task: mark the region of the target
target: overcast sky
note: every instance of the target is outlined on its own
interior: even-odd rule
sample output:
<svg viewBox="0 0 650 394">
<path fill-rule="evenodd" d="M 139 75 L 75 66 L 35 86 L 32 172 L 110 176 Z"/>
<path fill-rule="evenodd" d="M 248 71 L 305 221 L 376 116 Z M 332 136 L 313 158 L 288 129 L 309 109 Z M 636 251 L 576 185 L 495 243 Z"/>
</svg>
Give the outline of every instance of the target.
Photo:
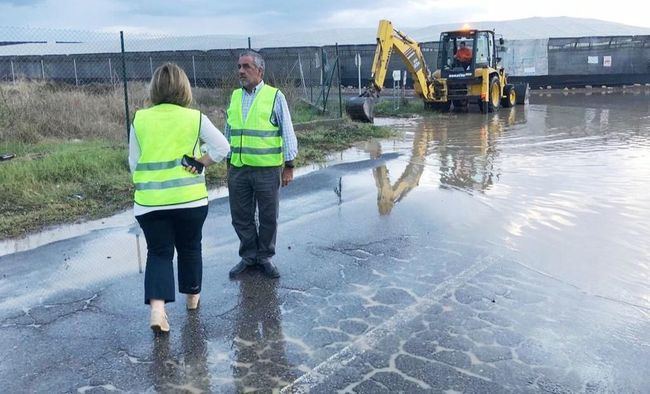
<svg viewBox="0 0 650 394">
<path fill-rule="evenodd" d="M 221 34 L 254 35 L 279 32 L 291 32 L 337 28 L 364 27 L 375 27 L 379 19 L 390 19 L 399 28 L 428 26 L 432 24 L 506 20 L 540 16 L 566 16 L 598 19 L 650 28 L 649 6 L 643 0 L 593 1 L 551 0 L 535 1 L 513 0 L 472 1 L 464 0 L 391 0 L 331 0 L 327 1 L 287 0 L 266 1 L 260 0 L 177 0 L 173 1 L 153 0 L 0 0 L 0 27 L 39 27 L 75 30 L 143 32 L 157 34 L 185 35 Z"/>
</svg>

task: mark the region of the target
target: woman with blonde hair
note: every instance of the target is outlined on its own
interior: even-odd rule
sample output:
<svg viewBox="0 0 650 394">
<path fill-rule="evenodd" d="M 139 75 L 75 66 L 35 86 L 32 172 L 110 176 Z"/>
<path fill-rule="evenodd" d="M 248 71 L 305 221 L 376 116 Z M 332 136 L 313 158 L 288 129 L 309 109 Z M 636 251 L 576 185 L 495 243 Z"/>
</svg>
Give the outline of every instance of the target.
<svg viewBox="0 0 650 394">
<path fill-rule="evenodd" d="M 202 279 L 202 259 L 201 250 L 202 228 L 208 212 L 208 198 L 203 168 L 221 160 L 228 154 L 230 148 L 227 140 L 208 118 L 197 110 L 188 108 L 192 102 L 192 94 L 190 84 L 186 74 L 180 67 L 172 63 L 166 63 L 156 69 L 151 80 L 149 94 L 150 107 L 137 111 L 131 127 L 129 145 L 129 162 L 135 188 L 134 205 L 134 214 L 144 233 L 148 248 L 144 284 L 144 302 L 151 307 L 150 326 L 155 332 L 166 332 L 170 329 L 165 309 L 165 303 L 175 301 L 175 293 L 173 263 L 174 249 L 177 253 L 178 279 L 179 291 L 187 295 L 186 305 L 189 311 L 198 308 Z M 204 142 L 203 149 L 206 154 L 201 154 L 200 141 Z"/>
</svg>

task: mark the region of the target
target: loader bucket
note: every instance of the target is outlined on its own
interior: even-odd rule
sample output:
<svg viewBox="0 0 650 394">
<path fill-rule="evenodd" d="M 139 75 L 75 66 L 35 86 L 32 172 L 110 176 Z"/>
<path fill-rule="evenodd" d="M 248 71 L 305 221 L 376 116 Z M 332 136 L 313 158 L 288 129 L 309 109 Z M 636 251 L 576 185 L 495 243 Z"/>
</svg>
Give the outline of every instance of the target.
<svg viewBox="0 0 650 394">
<path fill-rule="evenodd" d="M 354 97 L 348 100 L 346 104 L 346 111 L 347 113 L 353 121 L 358 121 L 362 122 L 373 123 L 374 115 L 373 111 L 374 109 L 374 98 L 366 96 L 357 96 L 359 97 Z"/>
</svg>

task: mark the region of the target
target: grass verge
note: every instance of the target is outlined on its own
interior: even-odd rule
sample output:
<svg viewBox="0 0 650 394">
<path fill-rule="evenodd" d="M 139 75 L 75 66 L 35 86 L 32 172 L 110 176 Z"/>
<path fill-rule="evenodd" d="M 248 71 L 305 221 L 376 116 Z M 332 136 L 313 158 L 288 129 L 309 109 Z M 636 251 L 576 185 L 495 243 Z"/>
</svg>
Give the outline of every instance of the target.
<svg viewBox="0 0 650 394">
<path fill-rule="evenodd" d="M 431 115 L 436 113 L 425 109 L 424 106 L 423 101 L 419 100 L 409 99 L 403 102 L 400 98 L 399 104 L 399 108 L 397 108 L 397 103 L 395 99 L 389 98 L 385 98 L 385 99 L 377 103 L 374 108 L 375 116 L 398 117 L 410 117 L 414 115 Z"/>
<path fill-rule="evenodd" d="M 131 206 L 133 190 L 127 163 L 127 147 L 125 143 L 112 140 L 78 140 L 48 139 L 37 143 L 19 142 L 0 142 L 0 153 L 9 152 L 16 154 L 16 158 L 0 163 L 0 239 L 24 235 L 53 225 L 105 217 Z M 336 126 L 321 127 L 297 133 L 300 149 L 297 166 L 324 160 L 329 153 L 346 149 L 356 142 L 376 138 L 386 138 L 395 134 L 392 130 L 365 124 L 342 122 Z M 207 182 L 210 187 L 223 185 L 225 177 L 225 164 L 218 163 L 207 170 Z"/>
</svg>

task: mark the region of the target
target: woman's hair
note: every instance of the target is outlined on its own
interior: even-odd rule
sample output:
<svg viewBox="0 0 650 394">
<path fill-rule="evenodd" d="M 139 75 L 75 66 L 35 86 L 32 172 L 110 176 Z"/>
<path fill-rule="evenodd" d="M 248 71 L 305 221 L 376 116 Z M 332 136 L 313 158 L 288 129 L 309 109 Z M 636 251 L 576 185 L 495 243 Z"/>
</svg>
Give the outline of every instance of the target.
<svg viewBox="0 0 650 394">
<path fill-rule="evenodd" d="M 192 93 L 189 80 L 185 72 L 177 65 L 173 63 L 165 63 L 157 68 L 154 72 L 150 84 L 149 92 L 151 104 L 156 105 L 163 103 L 173 104 L 188 108 L 192 101 Z"/>
</svg>

